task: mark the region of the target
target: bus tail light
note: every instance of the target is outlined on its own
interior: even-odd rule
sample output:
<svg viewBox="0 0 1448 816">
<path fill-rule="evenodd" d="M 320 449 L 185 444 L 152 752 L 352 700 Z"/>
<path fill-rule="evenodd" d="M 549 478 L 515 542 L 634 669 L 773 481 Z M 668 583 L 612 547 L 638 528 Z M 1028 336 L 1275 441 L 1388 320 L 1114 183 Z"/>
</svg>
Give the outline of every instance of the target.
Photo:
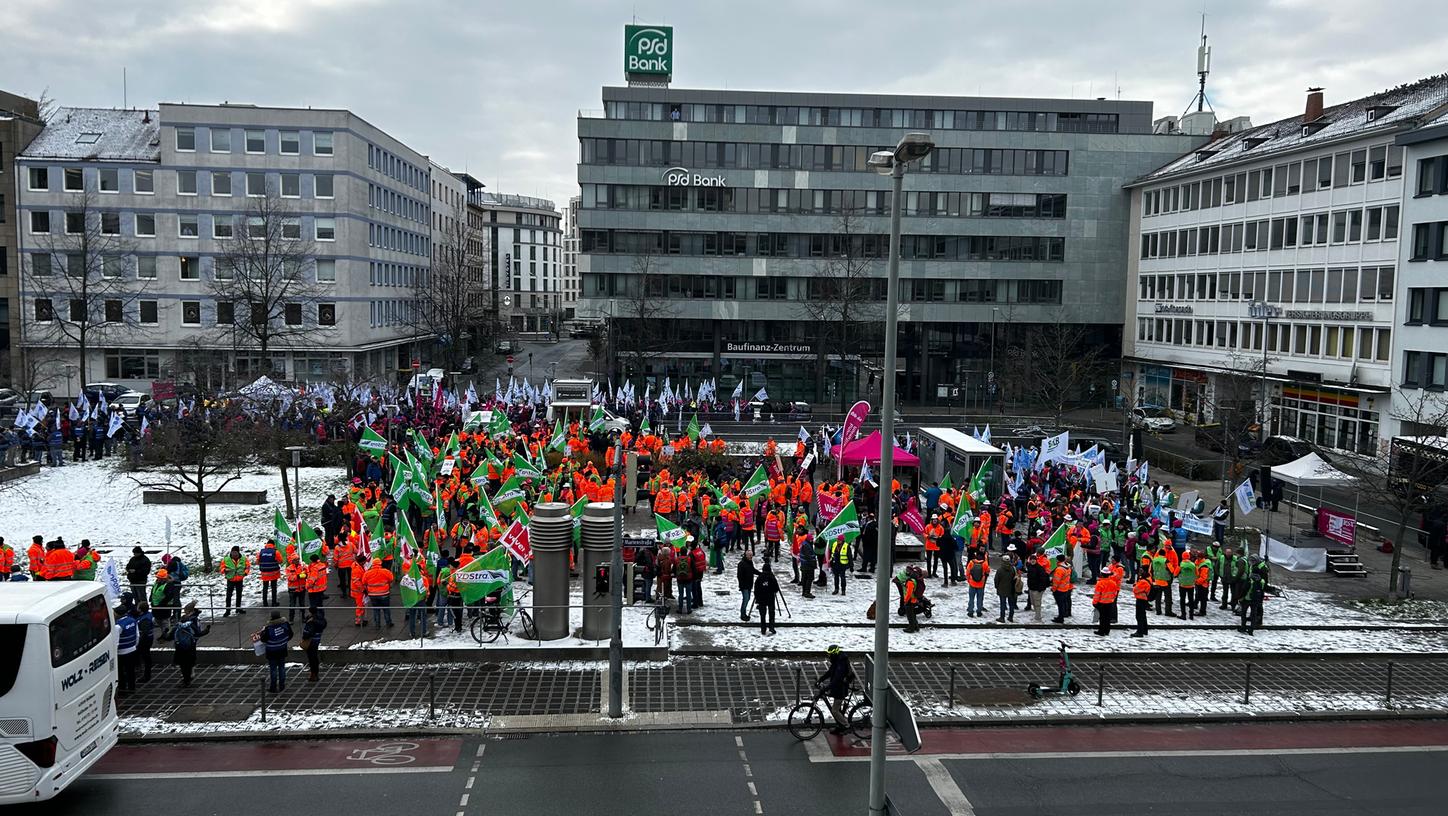
<svg viewBox="0 0 1448 816">
<path fill-rule="evenodd" d="M 14 747 L 39 768 L 48 768 L 54 765 L 58 740 L 54 735 L 45 739 L 18 744 Z"/>
</svg>

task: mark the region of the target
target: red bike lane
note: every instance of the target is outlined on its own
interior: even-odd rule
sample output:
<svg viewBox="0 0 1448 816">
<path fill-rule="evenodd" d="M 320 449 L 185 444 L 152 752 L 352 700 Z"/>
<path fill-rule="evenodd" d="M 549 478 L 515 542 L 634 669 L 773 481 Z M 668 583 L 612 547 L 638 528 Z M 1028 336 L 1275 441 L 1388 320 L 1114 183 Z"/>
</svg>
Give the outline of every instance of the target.
<svg viewBox="0 0 1448 816">
<path fill-rule="evenodd" d="M 1448 720 L 1416 721 L 1375 720 L 1331 722 L 1264 722 L 1232 724 L 1088 725 L 946 728 L 921 729 L 922 749 L 912 756 L 937 755 L 997 755 L 1188 752 L 1219 752 L 1448 747 Z M 835 758 L 868 757 L 869 745 L 846 736 L 830 736 L 828 743 Z M 903 750 L 893 740 L 888 753 L 903 755 Z"/>
<path fill-rule="evenodd" d="M 136 777 L 246 775 L 262 772 L 271 774 L 406 773 L 451 771 L 456 764 L 463 740 L 454 738 L 418 739 L 315 740 L 197 743 L 123 744 L 110 751 L 87 775 L 93 777 Z"/>
</svg>

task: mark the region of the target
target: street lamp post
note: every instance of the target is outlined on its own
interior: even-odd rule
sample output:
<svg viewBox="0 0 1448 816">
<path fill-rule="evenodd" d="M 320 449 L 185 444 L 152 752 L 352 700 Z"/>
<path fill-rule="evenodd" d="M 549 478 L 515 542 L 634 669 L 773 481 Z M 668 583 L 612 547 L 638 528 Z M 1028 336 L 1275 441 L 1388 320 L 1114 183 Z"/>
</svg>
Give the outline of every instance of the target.
<svg viewBox="0 0 1448 816">
<path fill-rule="evenodd" d="M 871 686 L 873 708 L 869 795 L 869 813 L 878 816 L 886 815 L 885 775 L 888 686 L 888 651 L 890 611 L 890 579 L 893 559 L 890 522 L 895 414 L 894 405 L 896 369 L 900 244 L 903 178 L 908 164 L 925 158 L 935 147 L 928 133 L 907 133 L 892 151 L 877 151 L 869 158 L 869 165 L 881 174 L 888 174 L 892 181 L 892 191 L 884 348 L 884 366 L 882 388 L 881 428 L 882 442 L 879 466 L 881 484 L 877 509 L 878 538 L 876 544 L 879 555 L 877 567 L 875 608 L 881 613 L 875 617 L 874 670 Z"/>
<path fill-rule="evenodd" d="M 305 448 L 301 446 L 289 446 L 284 449 L 290 453 L 290 457 L 294 483 L 293 488 L 295 499 L 292 503 L 294 514 L 291 520 L 295 520 L 301 517 L 299 473 L 301 454 Z"/>
<path fill-rule="evenodd" d="M 990 411 L 990 404 L 994 401 L 994 397 L 996 388 L 995 381 L 995 339 L 996 333 L 995 329 L 996 317 L 996 313 L 1001 310 L 997 307 L 991 307 L 990 353 L 990 363 L 988 377 L 987 396 L 987 403 L 986 410 Z"/>
</svg>

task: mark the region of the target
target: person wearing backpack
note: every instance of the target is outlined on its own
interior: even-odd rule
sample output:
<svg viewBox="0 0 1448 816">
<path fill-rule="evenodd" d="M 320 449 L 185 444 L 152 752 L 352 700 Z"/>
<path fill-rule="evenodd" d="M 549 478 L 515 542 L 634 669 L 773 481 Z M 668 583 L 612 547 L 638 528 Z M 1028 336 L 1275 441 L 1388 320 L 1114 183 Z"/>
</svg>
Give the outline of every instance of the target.
<svg viewBox="0 0 1448 816">
<path fill-rule="evenodd" d="M 182 687 L 191 686 L 196 659 L 197 644 L 200 638 L 210 632 L 210 625 L 202 626 L 199 620 L 200 613 L 194 600 L 187 604 L 182 612 L 180 621 L 177 625 L 174 634 L 175 641 L 174 660 L 182 675 Z"/>
<path fill-rule="evenodd" d="M 997 622 L 1013 622 L 1017 604 L 1017 596 L 1020 591 L 1021 578 L 1015 566 L 1011 560 L 1013 554 L 1008 552 L 994 578 L 994 587 L 999 598 L 1000 610 Z"/>
<path fill-rule="evenodd" d="M 676 558 L 672 547 L 665 543 L 660 543 L 655 560 L 657 577 L 656 598 L 658 603 L 663 604 L 674 597 L 672 588 Z"/>
<path fill-rule="evenodd" d="M 966 566 L 966 575 L 968 587 L 968 617 L 983 617 L 983 602 L 986 579 L 990 572 L 990 568 L 985 559 L 984 550 L 979 548 L 973 548 L 970 555 L 970 559 Z"/>
<path fill-rule="evenodd" d="M 676 558 L 674 570 L 678 588 L 678 613 L 688 615 L 691 611 L 691 603 L 692 595 L 691 586 L 693 579 L 693 559 L 685 551 Z"/>
<path fill-rule="evenodd" d="M 268 665 L 269 693 L 277 693 L 284 690 L 286 677 L 286 658 L 290 640 L 293 636 L 292 626 L 279 611 L 273 611 L 267 624 L 253 635 L 253 643 L 261 643 Z"/>
</svg>

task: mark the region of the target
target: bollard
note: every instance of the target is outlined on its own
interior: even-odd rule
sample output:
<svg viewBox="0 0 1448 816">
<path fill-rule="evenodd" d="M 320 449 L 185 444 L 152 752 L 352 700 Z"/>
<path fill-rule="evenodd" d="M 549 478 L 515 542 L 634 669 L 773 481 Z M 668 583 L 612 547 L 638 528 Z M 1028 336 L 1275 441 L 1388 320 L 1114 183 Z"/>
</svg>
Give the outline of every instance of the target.
<svg viewBox="0 0 1448 816">
<path fill-rule="evenodd" d="M 429 719 L 434 721 L 436 720 L 435 701 L 435 673 L 428 673 L 429 699 Z"/>
<path fill-rule="evenodd" d="M 266 719 L 267 707 L 266 703 L 267 681 L 263 679 L 260 685 L 260 701 L 261 722 L 266 724 Z"/>
<path fill-rule="evenodd" d="M 1245 680 L 1244 705 L 1249 705 L 1250 703 L 1252 663 L 1248 662 L 1246 665 Z"/>
<path fill-rule="evenodd" d="M 948 696 L 946 702 L 947 705 L 952 705 L 954 701 L 954 692 L 956 680 L 956 667 L 952 665 L 950 667 L 950 682 Z"/>
<path fill-rule="evenodd" d="M 1104 665 L 1098 675 L 1098 697 L 1096 705 L 1099 707 L 1103 706 L 1104 696 L 1104 690 L 1105 670 Z"/>
<path fill-rule="evenodd" d="M 1390 709 L 1392 706 L 1392 690 L 1394 663 L 1390 660 L 1387 665 L 1386 691 L 1385 700 L 1385 707 Z"/>
</svg>

